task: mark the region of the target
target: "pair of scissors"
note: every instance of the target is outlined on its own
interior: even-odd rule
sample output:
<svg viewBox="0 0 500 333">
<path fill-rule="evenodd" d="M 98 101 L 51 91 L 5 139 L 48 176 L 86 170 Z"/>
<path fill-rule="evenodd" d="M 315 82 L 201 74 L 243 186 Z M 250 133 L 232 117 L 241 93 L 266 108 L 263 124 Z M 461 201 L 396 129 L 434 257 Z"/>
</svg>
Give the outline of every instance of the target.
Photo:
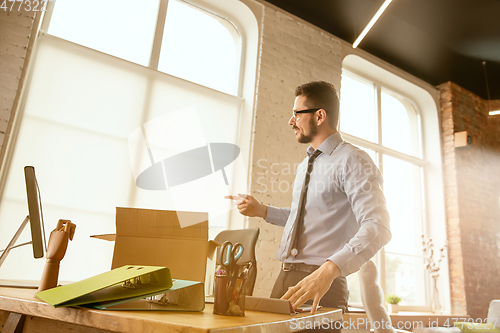
<svg viewBox="0 0 500 333">
<path fill-rule="evenodd" d="M 220 260 L 221 264 L 226 267 L 226 271 L 232 276 L 235 276 L 238 272 L 234 269 L 237 262 L 241 257 L 244 251 L 244 246 L 240 243 L 236 243 L 233 245 L 230 241 L 226 241 L 221 245 Z"/>
</svg>

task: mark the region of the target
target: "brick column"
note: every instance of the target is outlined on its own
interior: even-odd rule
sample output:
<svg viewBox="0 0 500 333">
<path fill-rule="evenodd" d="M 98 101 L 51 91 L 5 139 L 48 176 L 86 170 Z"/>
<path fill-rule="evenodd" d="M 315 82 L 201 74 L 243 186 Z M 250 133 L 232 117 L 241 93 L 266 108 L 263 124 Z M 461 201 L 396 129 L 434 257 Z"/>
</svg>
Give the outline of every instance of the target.
<svg viewBox="0 0 500 333">
<path fill-rule="evenodd" d="M 458 314 L 466 313 L 474 318 L 485 318 L 490 300 L 500 298 L 500 237 L 500 122 L 497 116 L 489 116 L 490 106 L 500 105 L 499 101 L 486 101 L 466 90 L 448 81 L 439 86 L 440 93 L 444 171 L 448 239 L 449 241 L 449 263 L 452 312 Z M 454 148 L 454 132 L 466 131 L 472 137 L 472 145 Z"/>
</svg>

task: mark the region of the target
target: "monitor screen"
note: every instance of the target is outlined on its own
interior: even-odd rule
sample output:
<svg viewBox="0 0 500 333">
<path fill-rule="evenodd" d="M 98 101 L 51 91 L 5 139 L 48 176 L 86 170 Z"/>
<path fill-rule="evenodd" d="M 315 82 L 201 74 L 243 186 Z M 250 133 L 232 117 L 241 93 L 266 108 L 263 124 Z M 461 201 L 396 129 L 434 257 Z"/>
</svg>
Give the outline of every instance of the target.
<svg viewBox="0 0 500 333">
<path fill-rule="evenodd" d="M 26 166 L 24 169 L 26 186 L 28 207 L 31 232 L 32 245 L 34 258 L 42 258 L 44 255 L 44 244 L 42 232 L 43 228 L 41 204 L 39 198 L 38 184 L 35 175 L 35 171 L 33 166 Z"/>
</svg>

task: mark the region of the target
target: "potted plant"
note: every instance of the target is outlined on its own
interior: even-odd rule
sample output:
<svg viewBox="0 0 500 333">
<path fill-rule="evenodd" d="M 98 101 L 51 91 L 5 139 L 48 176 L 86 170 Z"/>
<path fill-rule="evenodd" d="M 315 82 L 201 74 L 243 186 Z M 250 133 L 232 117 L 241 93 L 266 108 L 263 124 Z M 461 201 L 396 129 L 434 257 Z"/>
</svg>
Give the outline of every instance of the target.
<svg viewBox="0 0 500 333">
<path fill-rule="evenodd" d="M 388 304 L 388 309 L 390 313 L 398 313 L 399 309 L 398 303 L 401 301 L 401 298 L 395 294 L 390 294 L 386 295 L 386 301 Z"/>
</svg>

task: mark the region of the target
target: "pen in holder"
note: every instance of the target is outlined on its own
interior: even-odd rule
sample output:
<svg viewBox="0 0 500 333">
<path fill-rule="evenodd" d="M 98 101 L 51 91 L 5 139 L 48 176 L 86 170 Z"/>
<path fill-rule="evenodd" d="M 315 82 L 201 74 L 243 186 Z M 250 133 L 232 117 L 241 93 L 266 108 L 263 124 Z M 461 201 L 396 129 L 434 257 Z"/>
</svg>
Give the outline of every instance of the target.
<svg viewBox="0 0 500 333">
<path fill-rule="evenodd" d="M 213 313 L 215 314 L 233 316 L 245 316 L 245 296 L 242 292 L 248 273 L 251 263 L 248 263 L 240 274 L 237 269 L 237 273 L 235 273 L 221 269 L 217 270 L 215 277 L 215 287 L 214 308 Z"/>
</svg>

